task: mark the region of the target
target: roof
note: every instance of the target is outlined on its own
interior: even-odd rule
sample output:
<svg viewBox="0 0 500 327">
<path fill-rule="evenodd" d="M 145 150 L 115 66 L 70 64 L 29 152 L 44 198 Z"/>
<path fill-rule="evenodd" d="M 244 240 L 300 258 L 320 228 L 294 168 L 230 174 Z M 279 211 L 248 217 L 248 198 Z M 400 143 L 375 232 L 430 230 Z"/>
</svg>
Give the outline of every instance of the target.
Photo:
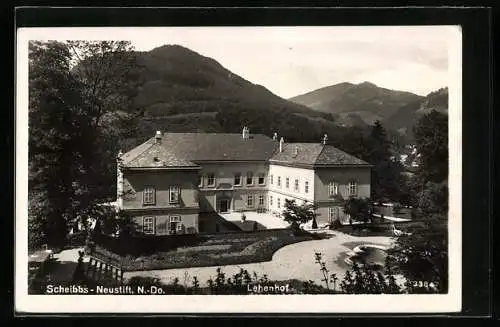
<svg viewBox="0 0 500 327">
<path fill-rule="evenodd" d="M 156 144 L 154 137 L 121 156 L 123 166 L 132 168 L 151 167 L 199 167 L 196 163 L 200 162 L 215 161 L 267 161 L 273 154 L 279 143 L 264 135 L 255 134 L 246 139 L 240 134 L 208 133 L 165 133 L 162 137 L 160 144 Z"/>
<path fill-rule="evenodd" d="M 276 152 L 274 156 L 270 159 L 270 163 L 280 163 L 290 165 L 325 166 L 370 166 L 370 164 L 339 149 L 331 145 L 325 145 L 321 143 L 284 143 L 282 152 Z"/>
<path fill-rule="evenodd" d="M 302 165 L 318 167 L 343 166 L 369 166 L 368 163 L 330 145 L 325 145 L 321 143 L 284 143 L 282 152 L 278 152 L 279 142 L 260 134 L 254 134 L 247 138 L 243 138 L 241 134 L 213 133 L 165 133 L 158 144 L 153 137 L 121 156 L 123 166 L 129 168 L 200 168 L 199 164 L 205 162 L 232 161 L 260 161 L 286 165 Z"/>
<path fill-rule="evenodd" d="M 174 152 L 166 149 L 162 144 L 156 144 L 154 138 L 152 138 L 122 156 L 122 164 L 127 167 L 131 168 L 152 167 L 192 167 L 194 168 L 199 166 L 188 160 L 179 156 Z"/>
</svg>

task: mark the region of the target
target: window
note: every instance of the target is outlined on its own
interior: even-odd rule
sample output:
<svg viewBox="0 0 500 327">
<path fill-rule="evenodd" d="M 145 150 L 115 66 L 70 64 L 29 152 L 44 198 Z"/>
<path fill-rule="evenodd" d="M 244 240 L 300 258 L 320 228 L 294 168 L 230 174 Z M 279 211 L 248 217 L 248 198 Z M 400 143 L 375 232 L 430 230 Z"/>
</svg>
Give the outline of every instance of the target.
<svg viewBox="0 0 500 327">
<path fill-rule="evenodd" d="M 207 186 L 211 187 L 215 186 L 215 176 L 212 172 L 212 174 L 209 174 L 208 177 L 207 182 Z"/>
<path fill-rule="evenodd" d="M 281 178 L 279 175 L 277 178 L 277 186 L 280 187 L 281 187 Z"/>
<path fill-rule="evenodd" d="M 263 206 L 264 204 L 264 196 L 265 195 L 261 194 L 259 196 L 259 206 Z"/>
<path fill-rule="evenodd" d="M 203 176 L 198 176 L 198 187 L 201 188 L 203 187 Z"/>
<path fill-rule="evenodd" d="M 269 206 L 272 207 L 273 205 L 273 196 L 270 196 L 269 199 Z"/>
<path fill-rule="evenodd" d="M 253 174 L 252 172 L 248 172 L 247 175 L 246 180 L 246 184 L 248 185 L 252 185 L 253 183 Z"/>
<path fill-rule="evenodd" d="M 272 174 L 271 176 L 270 174 L 270 183 L 272 186 L 274 182 L 273 179 L 274 179 Z"/>
<path fill-rule="evenodd" d="M 146 187 L 145 188 L 143 194 L 143 204 L 155 204 L 155 191 L 154 187 L 148 186 Z"/>
<path fill-rule="evenodd" d="M 264 185 L 265 183 L 265 176 L 264 174 L 260 174 L 258 178 L 258 184 L 260 185 Z"/>
<path fill-rule="evenodd" d="M 146 234 L 155 234 L 154 217 L 143 217 L 143 233 Z"/>
<path fill-rule="evenodd" d="M 309 191 L 309 182 L 307 181 L 305 181 L 305 183 L 304 187 L 305 193 L 308 193 Z"/>
<path fill-rule="evenodd" d="M 236 173 L 234 177 L 234 185 L 239 186 L 241 185 L 241 175 L 240 173 Z"/>
<path fill-rule="evenodd" d="M 329 222 L 333 222 L 333 221 L 338 218 L 336 217 L 335 216 L 335 212 L 336 214 L 335 209 L 337 209 L 333 207 L 329 207 L 328 210 L 328 216 Z"/>
<path fill-rule="evenodd" d="M 247 198 L 247 205 L 248 207 L 252 207 L 253 205 L 253 195 L 248 195 Z"/>
<path fill-rule="evenodd" d="M 328 192 L 329 196 L 334 196 L 338 194 L 338 184 L 335 182 L 333 181 L 329 183 L 328 188 Z"/>
<path fill-rule="evenodd" d="M 281 206 L 281 201 L 280 200 L 282 199 L 278 198 L 277 199 L 277 208 L 279 209 Z"/>
<path fill-rule="evenodd" d="M 287 177 L 285 181 L 285 186 L 288 190 L 289 186 L 289 178 Z"/>
<path fill-rule="evenodd" d="M 169 229 L 171 234 L 177 234 L 177 233 L 182 231 L 182 221 L 180 216 L 170 216 L 169 219 L 170 227 Z"/>
<path fill-rule="evenodd" d="M 181 222 L 181 217 L 179 216 L 170 216 L 169 221 L 172 222 Z"/>
<path fill-rule="evenodd" d="M 297 192 L 299 192 L 299 180 L 297 179 L 295 179 L 294 190 Z"/>
<path fill-rule="evenodd" d="M 173 203 L 171 204 L 178 203 L 179 201 L 179 195 L 180 191 L 178 186 L 170 186 L 169 193 L 169 203 Z"/>
<path fill-rule="evenodd" d="M 349 195 L 354 196 L 358 195 L 357 194 L 357 183 L 354 181 L 350 181 L 349 184 Z"/>
</svg>

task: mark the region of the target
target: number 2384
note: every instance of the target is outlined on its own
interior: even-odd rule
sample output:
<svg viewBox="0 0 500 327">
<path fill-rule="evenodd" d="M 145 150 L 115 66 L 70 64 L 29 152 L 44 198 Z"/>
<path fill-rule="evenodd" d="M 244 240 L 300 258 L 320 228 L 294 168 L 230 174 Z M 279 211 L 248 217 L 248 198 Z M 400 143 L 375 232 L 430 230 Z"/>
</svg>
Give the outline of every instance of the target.
<svg viewBox="0 0 500 327">
<path fill-rule="evenodd" d="M 433 288 L 437 285 L 436 284 L 432 282 L 424 281 L 412 281 L 411 283 L 413 287 L 424 287 L 429 288 L 427 287 Z"/>
</svg>

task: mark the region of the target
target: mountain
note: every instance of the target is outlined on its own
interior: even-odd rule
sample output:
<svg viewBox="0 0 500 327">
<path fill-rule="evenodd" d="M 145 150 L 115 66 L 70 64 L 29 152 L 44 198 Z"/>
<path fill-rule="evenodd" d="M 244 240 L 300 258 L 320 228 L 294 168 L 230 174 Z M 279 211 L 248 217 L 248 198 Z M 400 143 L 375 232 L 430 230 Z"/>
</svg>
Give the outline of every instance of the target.
<svg viewBox="0 0 500 327">
<path fill-rule="evenodd" d="M 247 125 L 252 132 L 272 135 L 276 132 L 290 140 L 320 140 L 324 133 L 336 127 L 333 116 L 313 110 L 309 107 L 286 100 L 274 94 L 264 87 L 250 82 L 225 68 L 215 60 L 178 45 L 166 45 L 147 52 L 136 52 L 137 64 L 142 67 L 141 82 L 133 107 L 141 112 L 142 117 L 131 133 L 139 138 L 149 137 L 156 130 L 180 132 L 219 132 L 240 133 L 243 124 Z"/>
<path fill-rule="evenodd" d="M 390 117 L 394 114 L 402 107 L 410 103 L 421 101 L 423 97 L 409 92 L 397 91 L 379 87 L 373 83 L 367 82 L 356 84 L 346 82 L 318 89 L 289 99 L 290 101 L 307 106 L 318 111 L 339 114 L 342 118 L 355 115 L 359 116 L 366 124 L 372 124 L 376 120 L 384 120 Z"/>
<path fill-rule="evenodd" d="M 400 108 L 395 114 L 384 120 L 385 125 L 411 137 L 413 124 L 420 118 L 420 116 L 433 110 L 435 110 L 448 113 L 448 88 L 446 87 L 430 93 L 421 100 L 414 101 Z"/>
</svg>

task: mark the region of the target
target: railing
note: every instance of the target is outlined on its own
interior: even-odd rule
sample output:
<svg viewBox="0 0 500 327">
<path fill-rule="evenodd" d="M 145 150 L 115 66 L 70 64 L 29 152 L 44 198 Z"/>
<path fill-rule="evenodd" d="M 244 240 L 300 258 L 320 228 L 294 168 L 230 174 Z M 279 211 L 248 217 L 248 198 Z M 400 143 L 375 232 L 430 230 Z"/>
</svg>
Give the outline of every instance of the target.
<svg viewBox="0 0 500 327">
<path fill-rule="evenodd" d="M 107 261 L 97 257 L 91 255 L 87 268 L 86 273 L 87 277 L 95 281 L 103 281 L 101 280 L 113 281 L 117 283 L 123 284 L 124 280 L 124 271 L 121 265 L 119 266 L 112 264 Z"/>
</svg>

